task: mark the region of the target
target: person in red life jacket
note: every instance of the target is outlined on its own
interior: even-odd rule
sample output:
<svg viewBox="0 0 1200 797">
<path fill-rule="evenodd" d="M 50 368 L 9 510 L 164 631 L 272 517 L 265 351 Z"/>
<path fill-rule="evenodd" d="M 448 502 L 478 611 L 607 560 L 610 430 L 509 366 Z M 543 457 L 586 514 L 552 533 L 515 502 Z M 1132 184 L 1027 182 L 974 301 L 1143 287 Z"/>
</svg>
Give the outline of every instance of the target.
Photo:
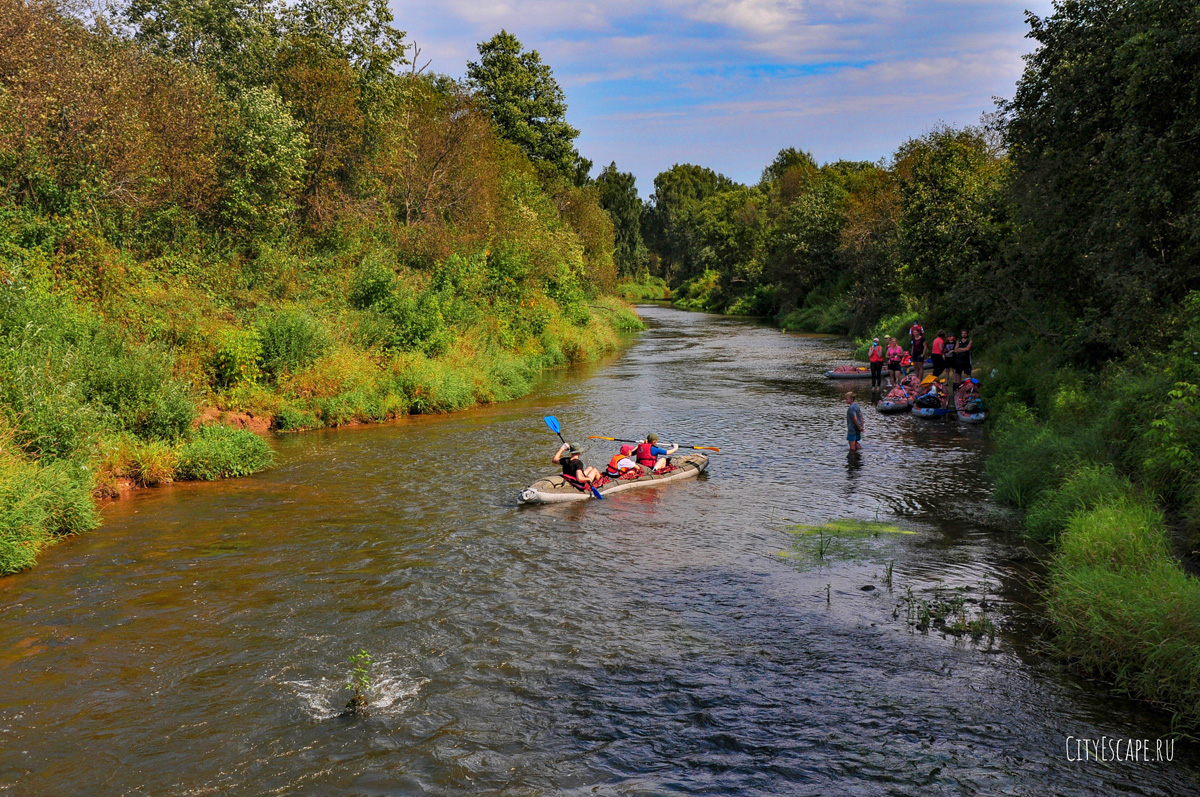
<svg viewBox="0 0 1200 797">
<path fill-rule="evenodd" d="M 570 481 L 586 484 L 599 480 L 601 475 L 596 468 L 584 465 L 580 458 L 584 450 L 575 444 L 569 443 L 564 443 L 551 460 L 556 464 L 561 463 L 563 476 Z"/>
<path fill-rule="evenodd" d="M 678 450 L 678 444 L 673 445 L 668 449 L 663 449 L 657 446 L 658 436 L 650 432 L 643 441 L 639 441 L 636 451 L 636 461 L 638 465 L 659 472 L 667 466 L 668 462 L 666 458 Z"/>
<path fill-rule="evenodd" d="M 940 380 L 943 372 L 945 371 L 946 365 L 945 352 L 946 354 L 946 334 L 943 330 L 939 330 L 936 335 L 932 343 L 931 360 L 932 358 L 933 375 Z"/>
<path fill-rule="evenodd" d="M 909 331 L 911 343 L 911 362 L 918 381 L 923 379 L 923 373 L 925 353 L 925 344 L 924 331 L 922 327 L 918 322 L 914 322 Z"/>
<path fill-rule="evenodd" d="M 627 444 L 621 447 L 620 453 L 612 457 L 606 469 L 605 474 L 611 478 L 618 478 L 630 472 L 635 471 L 641 476 L 642 470 L 637 464 L 631 456 L 635 450 L 635 446 Z"/>
<path fill-rule="evenodd" d="M 880 343 L 879 338 L 874 338 L 872 345 L 869 350 L 868 357 L 870 365 L 871 375 L 871 387 L 877 387 L 882 386 L 882 372 L 884 361 L 884 353 Z"/>
</svg>

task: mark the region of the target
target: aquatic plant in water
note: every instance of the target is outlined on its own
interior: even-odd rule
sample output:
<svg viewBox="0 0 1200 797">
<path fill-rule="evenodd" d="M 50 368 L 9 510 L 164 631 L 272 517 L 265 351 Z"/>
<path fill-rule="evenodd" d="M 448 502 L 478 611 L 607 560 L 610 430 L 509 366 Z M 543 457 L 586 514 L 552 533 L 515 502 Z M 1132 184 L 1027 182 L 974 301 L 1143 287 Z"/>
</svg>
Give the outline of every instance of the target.
<svg viewBox="0 0 1200 797">
<path fill-rule="evenodd" d="M 373 658 L 364 649 L 350 657 L 351 673 L 345 689 L 351 691 L 352 695 L 346 707 L 349 713 L 357 716 L 364 717 L 369 715 L 369 705 L 367 694 L 371 686 L 370 666 Z"/>
</svg>

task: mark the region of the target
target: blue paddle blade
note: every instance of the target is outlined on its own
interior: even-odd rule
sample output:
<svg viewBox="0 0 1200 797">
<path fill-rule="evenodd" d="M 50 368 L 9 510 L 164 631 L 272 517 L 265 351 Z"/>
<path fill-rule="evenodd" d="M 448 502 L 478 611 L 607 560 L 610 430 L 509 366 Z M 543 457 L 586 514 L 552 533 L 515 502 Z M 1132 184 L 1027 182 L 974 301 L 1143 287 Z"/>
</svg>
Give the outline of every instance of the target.
<svg viewBox="0 0 1200 797">
<path fill-rule="evenodd" d="M 561 434 L 561 427 L 556 417 L 552 416 L 546 416 L 544 419 L 550 430 L 556 434 Z"/>
<path fill-rule="evenodd" d="M 596 499 L 603 500 L 603 496 L 593 485 L 589 484 L 589 488 Z"/>
</svg>

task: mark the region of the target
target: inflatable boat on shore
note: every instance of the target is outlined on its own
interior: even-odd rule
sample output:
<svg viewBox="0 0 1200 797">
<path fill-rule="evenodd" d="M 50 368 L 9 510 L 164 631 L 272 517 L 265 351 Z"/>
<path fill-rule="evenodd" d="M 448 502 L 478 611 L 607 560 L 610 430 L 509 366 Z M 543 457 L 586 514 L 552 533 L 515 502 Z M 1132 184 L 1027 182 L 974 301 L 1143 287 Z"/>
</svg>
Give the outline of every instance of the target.
<svg viewBox="0 0 1200 797">
<path fill-rule="evenodd" d="M 696 453 L 684 455 L 673 455 L 670 460 L 675 469 L 662 474 L 648 473 L 634 479 L 618 478 L 609 480 L 596 489 L 605 499 L 614 493 L 695 477 L 706 470 L 708 463 L 708 456 Z M 518 501 L 522 504 L 542 504 L 586 500 L 594 498 L 589 490 L 581 490 L 566 481 L 562 475 L 554 475 L 539 480 L 519 493 Z"/>
<path fill-rule="evenodd" d="M 941 417 L 953 412 L 948 406 L 948 397 L 945 387 L 930 375 L 920 385 L 911 412 L 918 417 L 931 418 Z"/>
<path fill-rule="evenodd" d="M 886 414 L 892 414 L 908 412 L 912 409 L 914 399 L 919 388 L 919 382 L 914 374 L 906 376 L 883 397 L 876 406 L 877 411 Z"/>
<path fill-rule="evenodd" d="M 959 420 L 968 423 L 982 423 L 986 418 L 986 412 L 982 401 L 979 396 L 977 381 L 972 379 L 964 382 L 962 386 L 955 394 L 955 404 Z"/>
<path fill-rule="evenodd" d="M 832 379 L 870 379 L 871 375 L 869 367 L 863 366 L 840 366 L 824 373 L 825 378 Z"/>
</svg>

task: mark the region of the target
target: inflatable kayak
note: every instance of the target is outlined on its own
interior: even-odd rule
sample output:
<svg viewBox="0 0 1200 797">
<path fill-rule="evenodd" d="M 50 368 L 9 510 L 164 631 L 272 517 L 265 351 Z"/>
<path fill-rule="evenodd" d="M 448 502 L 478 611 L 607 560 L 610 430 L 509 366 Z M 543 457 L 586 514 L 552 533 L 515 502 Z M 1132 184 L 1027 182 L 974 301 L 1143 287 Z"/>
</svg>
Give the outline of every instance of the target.
<svg viewBox="0 0 1200 797">
<path fill-rule="evenodd" d="M 635 479 L 612 479 L 597 488 L 599 493 L 606 498 L 615 493 L 695 477 L 706 470 L 709 458 L 701 453 L 683 455 L 674 455 L 669 459 L 675 469 L 662 474 L 647 473 Z M 594 499 L 589 490 L 582 491 L 570 484 L 560 475 L 553 475 L 539 480 L 521 491 L 517 501 L 522 504 L 541 504 Z"/>
<path fill-rule="evenodd" d="M 871 375 L 869 367 L 865 366 L 840 366 L 832 370 L 825 372 L 824 377 L 830 379 L 870 379 Z"/>
<path fill-rule="evenodd" d="M 879 412 L 887 414 L 901 413 L 910 411 L 913 405 L 913 401 L 919 388 L 919 382 L 914 375 L 904 376 L 899 384 L 892 388 L 879 402 L 875 407 Z"/>
<path fill-rule="evenodd" d="M 945 387 L 938 381 L 929 375 L 919 386 L 912 410 L 913 415 L 926 418 L 933 418 L 948 415 L 951 411 L 948 406 L 948 399 Z"/>
<path fill-rule="evenodd" d="M 977 380 L 972 379 L 964 382 L 955 395 L 955 401 L 958 418 L 962 421 L 969 423 L 982 423 L 986 418 L 986 412 L 978 392 L 978 385 Z"/>
</svg>

